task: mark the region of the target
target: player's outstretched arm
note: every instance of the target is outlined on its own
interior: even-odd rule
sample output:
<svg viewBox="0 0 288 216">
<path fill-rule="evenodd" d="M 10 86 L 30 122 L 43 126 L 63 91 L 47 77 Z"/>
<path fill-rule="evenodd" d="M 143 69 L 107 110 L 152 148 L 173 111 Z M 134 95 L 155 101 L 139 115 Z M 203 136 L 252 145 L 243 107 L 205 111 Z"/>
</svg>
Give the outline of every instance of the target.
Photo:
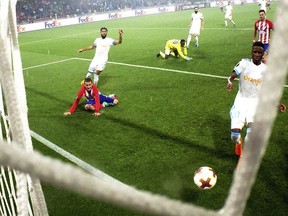
<svg viewBox="0 0 288 216">
<path fill-rule="evenodd" d="M 94 112 L 92 115 L 96 117 L 101 115 L 100 112 Z"/>
<path fill-rule="evenodd" d="M 233 82 L 234 80 L 237 76 L 236 72 L 234 70 L 229 78 L 228 76 L 226 88 L 227 91 L 232 91 L 233 89 Z"/>
<path fill-rule="evenodd" d="M 119 36 L 118 40 L 116 40 L 114 41 L 114 45 L 121 44 L 122 42 L 122 38 L 123 30 L 121 29 L 119 29 Z"/>
<path fill-rule="evenodd" d="M 66 116 L 71 115 L 71 112 L 67 111 L 69 112 L 65 112 L 64 115 Z"/>
<path fill-rule="evenodd" d="M 91 46 L 86 47 L 78 50 L 78 53 L 83 53 L 81 52 L 86 51 L 91 50 L 96 48 L 95 45 L 91 45 Z"/>
</svg>

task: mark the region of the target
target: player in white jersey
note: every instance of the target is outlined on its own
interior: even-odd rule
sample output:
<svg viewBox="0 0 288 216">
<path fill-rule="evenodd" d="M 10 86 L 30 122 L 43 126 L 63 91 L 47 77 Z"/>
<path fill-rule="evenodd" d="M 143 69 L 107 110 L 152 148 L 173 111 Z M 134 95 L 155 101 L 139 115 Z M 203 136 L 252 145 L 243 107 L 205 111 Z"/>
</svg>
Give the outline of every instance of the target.
<svg viewBox="0 0 288 216">
<path fill-rule="evenodd" d="M 190 26 L 190 28 L 187 40 L 187 49 L 189 46 L 191 41 L 192 35 L 195 37 L 195 46 L 198 47 L 199 47 L 199 41 L 200 29 L 204 30 L 204 17 L 202 13 L 198 11 L 200 10 L 199 9 L 197 6 L 194 8 L 194 12 L 192 14 Z"/>
<path fill-rule="evenodd" d="M 105 67 L 108 60 L 108 54 L 111 46 L 119 44 L 123 43 L 122 42 L 122 38 L 123 30 L 119 28 L 119 39 L 117 40 L 110 38 L 107 37 L 108 30 L 105 26 L 100 29 L 101 38 L 96 38 L 93 44 L 85 48 L 80 49 L 79 48 L 78 53 L 80 53 L 84 51 L 91 50 L 96 48 L 95 54 L 93 59 L 91 63 L 90 64 L 86 77 L 90 77 L 94 74 L 94 84 L 97 85 L 99 78 L 100 73 L 104 70 Z"/>
<path fill-rule="evenodd" d="M 228 20 L 233 24 L 234 28 L 236 25 L 232 18 L 233 7 L 232 6 L 229 0 L 228 3 L 225 8 L 225 20 L 224 24 L 225 22 L 225 26 L 227 29 L 227 22 Z"/>
<path fill-rule="evenodd" d="M 267 7 L 266 9 L 267 4 L 267 0 L 260 0 L 259 2 L 260 10 L 264 10 L 266 13 Z"/>
<path fill-rule="evenodd" d="M 230 111 L 231 123 L 231 138 L 235 145 L 235 152 L 238 156 L 242 157 L 242 142 L 241 133 L 244 126 L 247 128 L 245 140 L 246 140 L 251 129 L 252 124 L 254 120 L 254 116 L 258 102 L 258 96 L 262 85 L 263 79 L 264 74 L 266 69 L 266 65 L 262 61 L 264 53 L 264 45 L 260 42 L 255 42 L 252 47 L 252 59 L 243 59 L 235 66 L 231 75 L 228 79 L 227 90 L 230 91 L 234 88 L 232 83 L 236 77 L 239 77 L 239 89 L 237 94 L 233 105 Z"/>
</svg>

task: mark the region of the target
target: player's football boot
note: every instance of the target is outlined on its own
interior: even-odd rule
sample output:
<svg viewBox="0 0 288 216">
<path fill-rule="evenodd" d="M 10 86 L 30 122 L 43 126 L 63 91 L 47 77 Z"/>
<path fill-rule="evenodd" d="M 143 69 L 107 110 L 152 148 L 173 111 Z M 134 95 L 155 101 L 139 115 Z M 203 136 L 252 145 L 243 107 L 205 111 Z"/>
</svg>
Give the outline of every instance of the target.
<svg viewBox="0 0 288 216">
<path fill-rule="evenodd" d="M 159 53 L 155 56 L 158 57 L 160 56 L 160 53 Z"/>
<path fill-rule="evenodd" d="M 235 147 L 235 154 L 239 156 L 242 156 L 242 138 L 240 138 L 240 142 L 238 145 L 236 142 Z"/>
<path fill-rule="evenodd" d="M 242 153 L 239 157 L 237 164 L 237 169 L 240 165 L 240 161 L 242 160 Z"/>
</svg>

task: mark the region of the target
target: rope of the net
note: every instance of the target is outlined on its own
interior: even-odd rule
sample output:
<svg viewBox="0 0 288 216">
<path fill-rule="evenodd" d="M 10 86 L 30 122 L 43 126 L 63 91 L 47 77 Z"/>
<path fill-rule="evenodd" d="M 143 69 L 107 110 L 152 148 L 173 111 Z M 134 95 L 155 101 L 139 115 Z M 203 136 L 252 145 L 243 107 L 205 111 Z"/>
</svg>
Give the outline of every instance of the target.
<svg viewBox="0 0 288 216">
<path fill-rule="evenodd" d="M 30 134 L 30 130 L 27 115 L 28 111 L 26 97 L 26 93 L 23 75 L 22 64 L 19 46 L 18 41 L 18 37 L 16 19 L 16 6 L 17 0 L 9 0 L 11 1 L 9 9 L 9 24 L 11 35 L 11 40 L 12 60 L 14 73 L 15 89 L 18 95 L 19 100 L 18 101 L 18 105 L 20 109 L 19 112 L 21 120 L 23 127 L 22 133 L 23 137 L 22 141 L 27 151 L 32 152 L 33 150 L 32 142 Z M 40 182 L 37 178 L 32 178 L 27 174 L 29 192 L 32 204 L 33 210 L 35 216 L 43 216 L 48 215 L 48 212 L 45 200 Z"/>
<path fill-rule="evenodd" d="M 1 83 L 3 87 L 3 92 L 6 99 L 5 100 L 9 118 L 9 124 L 13 140 L 17 143 L 21 143 L 21 147 L 29 151 L 32 151 L 32 147 L 27 117 L 27 109 L 26 104 L 23 106 L 23 100 L 20 100 L 25 92 L 23 94 L 23 87 L 24 83 L 22 78 L 22 84 L 15 84 L 15 80 L 21 83 L 21 78 L 13 77 L 12 68 L 12 64 L 15 68 L 17 73 L 22 72 L 22 67 L 17 37 L 16 17 L 15 12 L 16 4 L 17 0 L 10 0 L 6 1 L 1 1 L 0 7 L 1 13 L 1 19 L 0 23 L 1 37 L 0 43 L 1 45 L 0 58 L 1 62 L 0 77 Z M 17 191 L 17 215 L 22 216 L 27 215 L 28 211 L 28 205 L 27 180 L 26 181 L 27 176 L 23 173 L 17 172 L 17 185 L 16 183 Z M 18 55 L 18 59 L 11 59 Z M 14 49 L 12 53 L 10 49 Z M 29 138 L 30 140 L 30 146 L 29 143 Z"/>
<path fill-rule="evenodd" d="M 0 71 L 0 79 L 3 89 L 3 93 L 6 99 L 6 105 L 10 119 L 10 123 L 11 133 L 13 134 L 13 138 L 17 143 L 21 143 L 21 147 L 24 148 L 23 143 L 23 136 L 21 136 L 23 129 L 19 113 L 19 109 L 17 97 L 16 96 L 14 80 L 12 74 L 10 42 L 9 29 L 9 21 L 8 16 L 9 7 L 11 2 L 10 1 L 1 1 L 0 8 L 1 13 L 0 26 L 0 35 L 1 33 L 0 42 L 0 60 L 1 64 Z M 18 177 L 19 180 L 16 185 L 17 189 L 17 211 L 22 212 L 24 214 L 19 213 L 18 216 L 27 216 L 27 207 L 26 205 L 28 201 L 27 184 L 26 177 L 20 174 Z"/>
<path fill-rule="evenodd" d="M 0 144 L 0 162 L 13 168 L 25 172 L 29 173 L 50 184 L 63 187 L 72 191 L 78 192 L 115 205 L 137 211 L 149 213 L 155 215 L 176 216 L 201 215 L 209 216 L 216 215 L 216 213 L 202 208 L 187 204 L 159 195 L 154 195 L 149 192 L 146 192 L 130 188 L 120 187 L 116 184 L 104 181 L 92 175 L 73 165 L 56 160 L 42 155 L 37 152 L 31 153 L 23 152 L 17 145 L 13 145 L 8 149 L 5 141 Z"/>
<path fill-rule="evenodd" d="M 273 125 L 277 112 L 276 108 L 279 104 L 280 99 L 283 93 L 283 87 L 288 71 L 287 67 L 288 65 L 288 48 L 287 44 L 288 32 L 288 27 L 287 23 L 288 17 L 288 0 L 281 0 L 276 13 L 277 17 L 275 22 L 276 30 L 273 36 L 271 45 L 269 51 L 269 56 L 267 64 L 267 71 L 264 76 L 264 82 L 260 92 L 258 108 L 255 116 L 255 120 L 252 127 L 252 131 L 249 135 L 249 139 L 244 148 L 243 157 L 236 172 L 235 173 L 232 187 L 230 188 L 230 192 L 224 208 L 221 212 L 224 215 L 233 216 L 242 215 L 244 211 L 246 203 L 256 178 L 259 167 L 266 150 L 271 133 Z"/>
</svg>

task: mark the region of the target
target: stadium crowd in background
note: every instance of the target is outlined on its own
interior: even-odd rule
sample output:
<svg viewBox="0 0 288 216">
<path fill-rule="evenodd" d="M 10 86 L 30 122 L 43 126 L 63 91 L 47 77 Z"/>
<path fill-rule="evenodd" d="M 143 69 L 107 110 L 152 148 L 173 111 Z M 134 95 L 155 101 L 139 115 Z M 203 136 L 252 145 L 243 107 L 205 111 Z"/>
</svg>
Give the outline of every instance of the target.
<svg viewBox="0 0 288 216">
<path fill-rule="evenodd" d="M 134 9 L 157 6 L 165 6 L 173 4 L 182 3 L 191 3 L 195 1 L 191 0 L 187 0 L 183 1 L 179 0 L 18 0 L 16 7 L 17 19 L 17 23 L 32 23 L 37 21 L 35 20 L 43 19 L 41 20 L 48 19 L 63 18 L 76 16 L 80 16 L 85 14 L 98 13 L 104 12 L 111 11 L 123 10 L 127 8 Z"/>
</svg>

